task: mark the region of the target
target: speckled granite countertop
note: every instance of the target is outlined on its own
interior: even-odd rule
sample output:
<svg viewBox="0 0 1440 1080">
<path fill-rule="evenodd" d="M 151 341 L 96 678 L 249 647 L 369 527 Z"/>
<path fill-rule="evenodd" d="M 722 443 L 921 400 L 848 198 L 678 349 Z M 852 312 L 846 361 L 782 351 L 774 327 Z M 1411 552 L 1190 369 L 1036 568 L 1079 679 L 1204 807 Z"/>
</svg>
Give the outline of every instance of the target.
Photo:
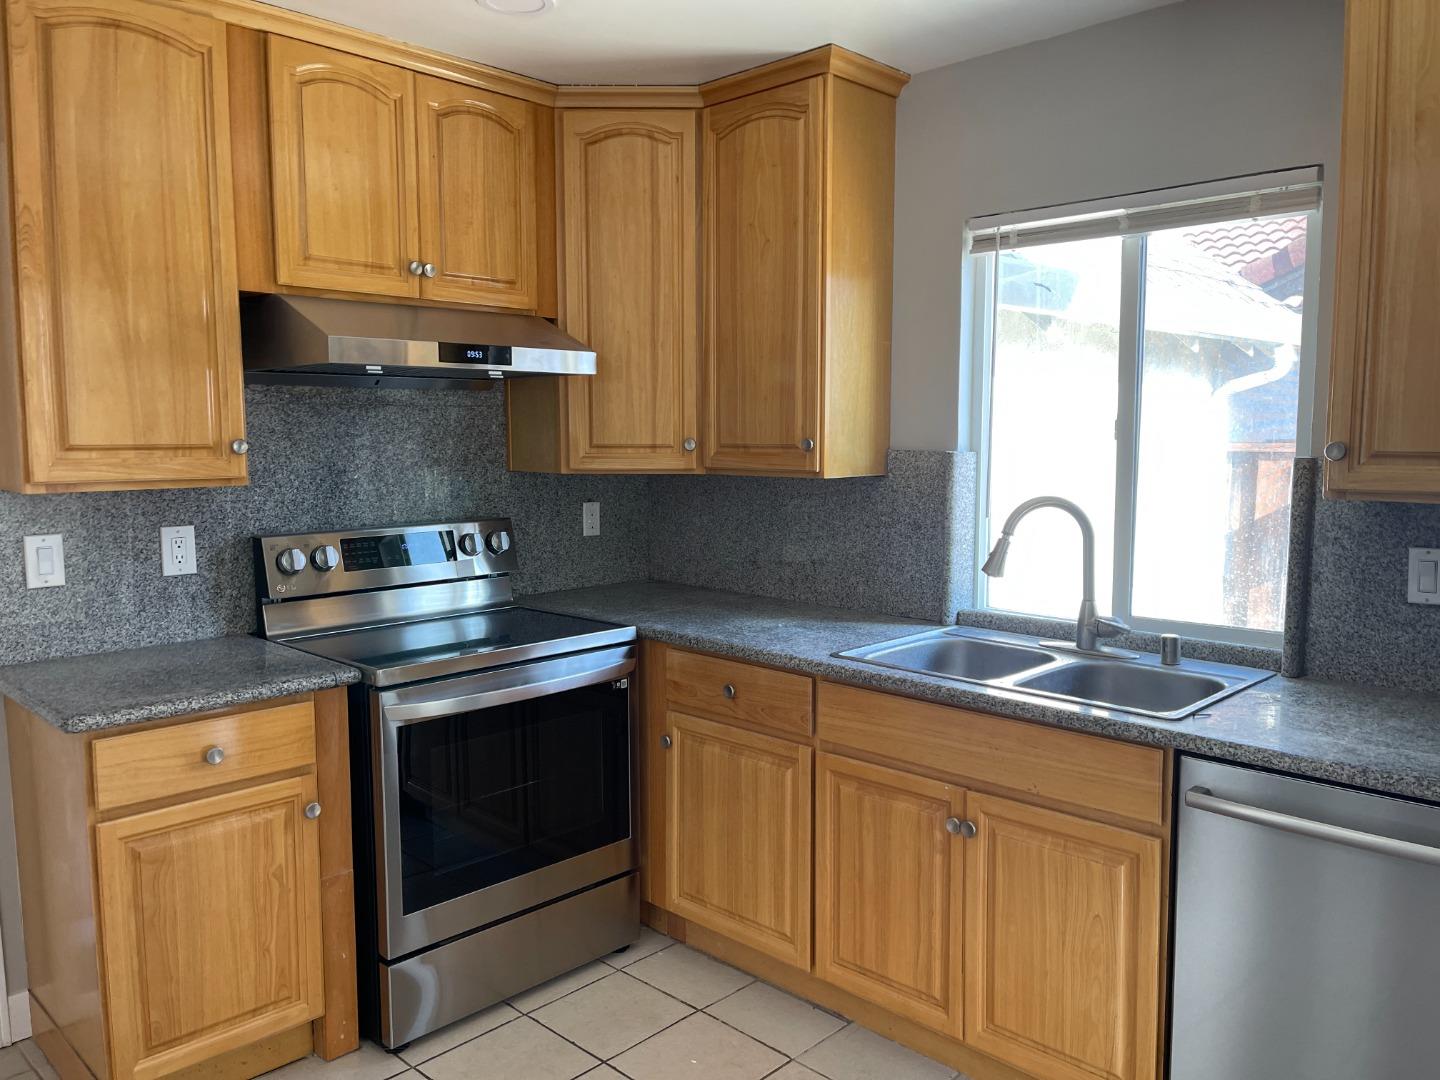
<svg viewBox="0 0 1440 1080">
<path fill-rule="evenodd" d="M 928 624 L 884 616 L 660 583 L 633 583 L 521 597 L 522 605 L 635 626 L 643 636 L 678 646 L 811 673 L 829 679 L 1076 730 L 1185 751 L 1382 792 L 1440 801 L 1440 697 L 1277 676 L 1207 709 L 1202 718 L 1166 721 L 1028 697 L 1013 692 L 887 669 L 833 657 L 832 653 L 916 632 Z"/>
<path fill-rule="evenodd" d="M 0 691 L 62 730 L 78 733 L 216 709 L 358 682 L 358 670 L 248 635 L 227 637 L 72 657 L 0 667 Z"/>
</svg>

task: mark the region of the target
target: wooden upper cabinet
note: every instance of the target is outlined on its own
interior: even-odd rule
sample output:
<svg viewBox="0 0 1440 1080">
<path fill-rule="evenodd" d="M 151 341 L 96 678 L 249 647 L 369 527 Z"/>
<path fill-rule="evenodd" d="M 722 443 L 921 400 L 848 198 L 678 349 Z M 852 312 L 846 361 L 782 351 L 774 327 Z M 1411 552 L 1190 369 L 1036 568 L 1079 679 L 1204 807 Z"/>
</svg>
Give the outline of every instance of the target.
<svg viewBox="0 0 1440 1080">
<path fill-rule="evenodd" d="M 959 1039 L 962 1025 L 962 839 L 948 830 L 946 822 L 963 814 L 964 791 L 942 782 L 821 752 L 816 763 L 816 882 L 815 971 L 822 979 L 904 1016 Z"/>
<path fill-rule="evenodd" d="M 427 298 L 534 310 L 537 301 L 536 218 L 536 128 L 533 107 L 527 102 L 427 76 L 416 76 L 421 260 L 435 266 L 435 276 L 422 278 L 421 294 Z"/>
<path fill-rule="evenodd" d="M 98 824 L 94 830 L 112 1075 L 149 1080 L 303 1024 L 323 1012 L 318 822 L 306 819 L 303 808 L 316 797 L 313 773 Z"/>
<path fill-rule="evenodd" d="M 706 402 L 705 466 L 712 471 L 839 477 L 884 474 L 889 441 L 895 99 L 893 94 L 826 73 L 724 101 L 704 109 L 703 233 L 705 286 L 704 383 Z"/>
<path fill-rule="evenodd" d="M 822 223 L 825 158 L 824 77 L 818 76 L 705 109 L 705 189 L 707 434 L 704 457 L 707 468 L 812 473 L 819 471 L 822 286 Z"/>
<path fill-rule="evenodd" d="M 597 351 L 597 375 L 567 381 L 569 467 L 577 471 L 685 472 L 698 466 L 697 168 L 696 116 L 692 110 L 585 110 L 565 112 L 562 119 L 563 233 L 565 268 L 563 310 L 565 330 Z"/>
<path fill-rule="evenodd" d="M 244 482 L 246 461 L 231 448 L 244 431 L 228 122 L 225 25 L 202 15 L 131 0 L 14 0 L 7 4 L 12 190 L 18 347 L 1 359 L 0 484 L 28 491 Z"/>
<path fill-rule="evenodd" d="M 978 832 L 966 842 L 965 1042 L 1042 1080 L 1150 1080 L 1157 1075 L 1161 980 L 1162 852 L 1159 839 L 989 795 L 968 794 L 967 811 Z"/>
<path fill-rule="evenodd" d="M 1440 288 L 1440 74 L 1440 10 L 1432 0 L 1350 0 L 1346 19 L 1347 53 L 1337 261 L 1336 304 L 1328 439 L 1345 447 L 1344 457 L 1326 464 L 1326 492 L 1332 496 L 1440 502 L 1440 358 L 1440 307 L 1434 300 Z"/>
<path fill-rule="evenodd" d="M 672 711 L 667 717 L 668 749 L 667 787 L 669 804 L 666 855 L 669 905 L 677 914 L 803 969 L 810 967 L 812 748 Z"/>
<path fill-rule="evenodd" d="M 419 296 L 421 275 L 411 272 L 410 263 L 421 258 L 417 196 L 413 76 L 409 71 L 294 39 L 270 36 L 268 64 L 276 281 L 284 285 L 400 296 Z"/>
</svg>

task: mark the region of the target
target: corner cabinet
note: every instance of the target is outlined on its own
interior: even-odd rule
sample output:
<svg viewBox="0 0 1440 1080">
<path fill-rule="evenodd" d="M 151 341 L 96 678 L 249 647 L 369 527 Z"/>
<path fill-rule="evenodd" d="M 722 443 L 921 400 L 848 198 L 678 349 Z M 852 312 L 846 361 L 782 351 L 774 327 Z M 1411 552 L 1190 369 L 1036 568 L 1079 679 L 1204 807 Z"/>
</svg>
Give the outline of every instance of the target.
<svg viewBox="0 0 1440 1080">
<path fill-rule="evenodd" d="M 524 380 L 506 385 L 510 425 L 510 468 L 529 471 L 682 473 L 697 471 L 700 459 L 698 305 L 697 114 L 691 109 L 575 109 L 562 112 L 559 165 L 565 265 L 562 328 L 597 351 L 597 374 L 587 377 Z"/>
<path fill-rule="evenodd" d="M 1346 66 L 1335 315 L 1325 489 L 1330 497 L 1440 502 L 1440 365 L 1435 356 L 1440 337 L 1440 306 L 1433 300 L 1440 283 L 1440 109 L 1440 12 L 1431 0 L 1349 0 L 1346 22 Z"/>
<path fill-rule="evenodd" d="M 125 0 L 12 0 L 7 5 L 10 215 L 5 216 L 15 306 L 2 314 L 17 336 L 0 361 L 0 485 L 26 492 L 244 483 L 244 421 L 231 179 L 225 23 L 172 6 Z"/>
<path fill-rule="evenodd" d="M 272 35 L 268 41 L 269 148 L 273 211 L 274 278 L 275 286 L 533 310 L 539 309 L 539 262 L 554 255 L 542 250 L 537 219 L 542 182 L 538 141 L 550 139 L 551 110 L 525 101 L 290 38 Z"/>
<path fill-rule="evenodd" d="M 704 109 L 703 172 L 705 467 L 711 471 L 831 476 L 884 474 L 889 431 L 895 96 L 832 74 L 822 74 L 724 100 Z"/>
</svg>

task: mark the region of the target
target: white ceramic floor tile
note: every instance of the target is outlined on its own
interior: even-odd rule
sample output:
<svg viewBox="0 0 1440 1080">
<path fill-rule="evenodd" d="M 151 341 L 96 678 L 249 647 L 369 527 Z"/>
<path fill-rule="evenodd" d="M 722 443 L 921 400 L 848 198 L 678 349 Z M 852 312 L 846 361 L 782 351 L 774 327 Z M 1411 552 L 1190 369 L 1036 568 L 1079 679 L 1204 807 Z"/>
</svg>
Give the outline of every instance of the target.
<svg viewBox="0 0 1440 1080">
<path fill-rule="evenodd" d="M 21 1047 L 17 1044 L 0 1049 L 0 1080 L 7 1080 L 19 1076 L 29 1076 L 33 1071 L 31 1064 L 25 1056 Z"/>
<path fill-rule="evenodd" d="M 698 1008 L 706 1007 L 754 981 L 753 977 L 683 945 L 675 945 L 635 963 L 626 969 L 628 973 Z"/>
<path fill-rule="evenodd" d="M 797 1062 L 792 1061 L 782 1068 L 765 1079 L 767 1080 L 826 1080 L 819 1074 Z"/>
<path fill-rule="evenodd" d="M 424 1068 L 425 1075 L 433 1080 L 540 1080 L 572 1080 L 598 1065 L 596 1059 L 527 1017 L 521 1017 L 427 1062 Z"/>
<path fill-rule="evenodd" d="M 760 1080 L 786 1062 L 784 1056 L 703 1013 L 696 1013 L 613 1059 L 613 1065 L 634 1080 Z"/>
<path fill-rule="evenodd" d="M 624 1076 L 608 1065 L 601 1065 L 596 1068 L 584 1074 L 581 1080 L 625 1080 Z"/>
<path fill-rule="evenodd" d="M 595 961 L 560 976 L 511 998 L 509 1004 L 523 1013 L 530 1012 L 611 973 L 614 969 L 601 961 Z"/>
<path fill-rule="evenodd" d="M 41 1080 L 59 1080 L 59 1075 L 32 1038 L 24 1040 L 17 1045 L 29 1062 L 32 1069 Z"/>
<path fill-rule="evenodd" d="M 520 1015 L 515 1009 L 506 1004 L 499 1004 L 474 1015 L 451 1024 L 413 1042 L 398 1055 L 408 1064 L 417 1066 L 470 1040 L 494 1029 Z"/>
<path fill-rule="evenodd" d="M 407 1070 L 409 1065 L 398 1056 L 388 1053 L 374 1043 L 362 1041 L 358 1050 L 329 1062 L 313 1056 L 291 1063 L 267 1075 L 272 1080 L 388 1080 Z"/>
<path fill-rule="evenodd" d="M 801 1063 L 831 1080 L 951 1080 L 956 1077 L 956 1071 L 853 1023 L 800 1056 Z"/>
<path fill-rule="evenodd" d="M 706 1011 L 733 1027 L 791 1057 L 797 1056 L 844 1027 L 846 1021 L 763 982 L 757 981 L 709 1006 Z"/>
<path fill-rule="evenodd" d="M 624 972 L 615 972 L 531 1013 L 534 1019 L 602 1059 L 608 1059 L 646 1039 L 690 1013 L 689 1007 Z"/>
<path fill-rule="evenodd" d="M 618 969 L 623 969 L 640 960 L 675 944 L 674 940 L 655 931 L 651 928 L 642 926 L 639 939 L 623 952 L 612 954 L 603 958 L 604 962 Z"/>
</svg>

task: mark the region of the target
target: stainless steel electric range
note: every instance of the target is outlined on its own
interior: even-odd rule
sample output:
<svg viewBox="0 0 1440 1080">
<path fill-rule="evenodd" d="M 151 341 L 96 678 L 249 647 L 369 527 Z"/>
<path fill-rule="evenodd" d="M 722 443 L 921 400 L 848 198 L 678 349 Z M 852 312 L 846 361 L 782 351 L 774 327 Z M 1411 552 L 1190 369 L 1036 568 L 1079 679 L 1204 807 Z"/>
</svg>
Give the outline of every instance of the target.
<svg viewBox="0 0 1440 1080">
<path fill-rule="evenodd" d="M 518 563 L 508 518 L 458 523 L 257 538 L 255 543 L 260 633 L 268 639 L 357 667 L 364 680 L 351 691 L 350 714 L 361 1022 L 365 1034 L 393 1048 L 635 940 L 638 935 L 637 861 L 632 835 L 632 714 L 629 685 L 636 658 L 635 629 L 517 607 L 509 580 Z"/>
</svg>

